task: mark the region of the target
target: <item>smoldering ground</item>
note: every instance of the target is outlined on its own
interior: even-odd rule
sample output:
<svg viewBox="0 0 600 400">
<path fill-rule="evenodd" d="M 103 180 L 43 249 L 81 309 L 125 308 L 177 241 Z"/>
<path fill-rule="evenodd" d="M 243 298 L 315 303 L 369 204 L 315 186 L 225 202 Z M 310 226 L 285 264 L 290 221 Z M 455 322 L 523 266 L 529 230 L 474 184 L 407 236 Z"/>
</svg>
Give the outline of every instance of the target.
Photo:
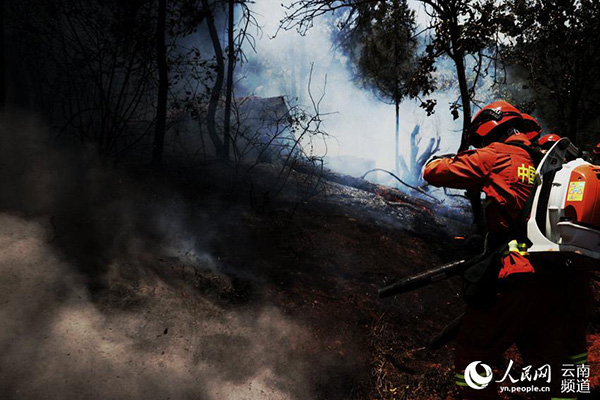
<svg viewBox="0 0 600 400">
<path fill-rule="evenodd" d="M 304 351 L 312 339 L 303 325 L 283 315 L 276 307 L 262 304 L 259 297 L 250 303 L 226 297 L 235 291 L 235 276 L 220 273 L 220 262 L 210 251 L 211 238 L 220 235 L 220 226 L 239 216 L 235 211 L 201 209 L 187 195 L 169 191 L 163 197 L 152 182 L 151 189 L 104 164 L 91 149 L 74 148 L 67 144 L 57 144 L 49 130 L 30 115 L 15 113 L 3 116 L 0 126 L 3 189 L 0 195 L 0 325 L 0 398 L 5 399 L 199 399 L 314 398 L 308 376 L 324 375 Z"/>
</svg>

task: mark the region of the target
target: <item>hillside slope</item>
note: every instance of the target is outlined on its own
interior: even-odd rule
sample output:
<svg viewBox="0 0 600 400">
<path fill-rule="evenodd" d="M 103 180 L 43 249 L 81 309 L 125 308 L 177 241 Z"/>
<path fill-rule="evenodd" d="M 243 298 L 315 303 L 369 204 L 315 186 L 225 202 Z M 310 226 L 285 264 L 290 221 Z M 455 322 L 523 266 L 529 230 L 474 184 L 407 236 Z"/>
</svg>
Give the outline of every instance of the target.
<svg viewBox="0 0 600 400">
<path fill-rule="evenodd" d="M 4 278 L 0 284 L 0 319 L 5 328 L 0 336 L 0 391 L 2 399 L 366 399 L 445 399 L 453 396 L 452 345 L 433 351 L 425 349 L 428 341 L 461 312 L 460 281 L 450 280 L 387 300 L 377 299 L 377 288 L 394 280 L 461 257 L 463 252 L 451 237 L 469 234 L 469 227 L 409 201 L 391 203 L 382 196 L 299 172 L 290 172 L 283 181 L 278 167 L 262 163 L 243 175 L 217 164 L 211 167 L 174 166 L 161 172 L 127 168 L 114 169 L 91 156 L 72 159 L 59 150 L 43 147 L 45 156 L 30 162 L 31 148 L 17 142 L 2 149 L 2 159 L 9 160 L 2 179 L 15 184 L 0 197 L 0 265 Z"/>
</svg>

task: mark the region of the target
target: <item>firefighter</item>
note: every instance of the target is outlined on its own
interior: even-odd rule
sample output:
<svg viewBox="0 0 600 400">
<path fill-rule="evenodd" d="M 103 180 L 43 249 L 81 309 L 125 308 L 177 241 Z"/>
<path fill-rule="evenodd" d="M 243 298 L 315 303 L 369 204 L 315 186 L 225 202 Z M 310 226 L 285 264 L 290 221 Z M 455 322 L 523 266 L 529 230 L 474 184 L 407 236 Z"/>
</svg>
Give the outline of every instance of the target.
<svg viewBox="0 0 600 400">
<path fill-rule="evenodd" d="M 484 211 L 487 223 L 486 257 L 475 266 L 479 269 L 465 271 L 465 297 L 467 301 L 465 316 L 457 337 L 455 359 L 456 383 L 464 399 L 499 399 L 496 381 L 503 377 L 496 376 L 482 389 L 469 386 L 470 375 L 465 377 L 465 369 L 475 361 L 500 368 L 503 354 L 515 342 L 526 362 L 535 369 L 550 364 L 552 374 L 551 385 L 553 398 L 571 398 L 560 394 L 560 366 L 568 359 L 569 351 L 567 347 L 568 333 L 565 324 L 568 308 L 561 280 L 539 272 L 526 251 L 527 245 L 522 212 L 534 186 L 536 162 L 540 157 L 526 135 L 520 132 L 528 124 L 517 109 L 503 100 L 486 105 L 473 119 L 468 134 L 469 144 L 477 149 L 462 152 L 451 158 L 435 158 L 425 166 L 423 175 L 426 181 L 435 186 L 484 191 L 487 198 Z M 512 378 L 520 378 L 520 371 L 508 371 Z M 539 399 L 551 399 L 550 394 L 544 393 Z M 479 369 L 478 374 L 482 375 L 483 370 Z"/>
<path fill-rule="evenodd" d="M 560 136 L 556 134 L 549 134 L 543 136 L 539 139 L 537 143 L 543 154 L 550 150 L 551 147 L 562 138 Z"/>
<path fill-rule="evenodd" d="M 592 163 L 596 165 L 600 165 L 600 142 L 593 148 L 592 153 Z"/>
<path fill-rule="evenodd" d="M 537 143 L 537 140 L 541 137 L 542 129 L 541 125 L 539 123 L 535 118 L 528 114 L 523 113 L 522 116 L 523 119 L 521 127 L 522 131 L 527 137 L 532 144 Z"/>
</svg>

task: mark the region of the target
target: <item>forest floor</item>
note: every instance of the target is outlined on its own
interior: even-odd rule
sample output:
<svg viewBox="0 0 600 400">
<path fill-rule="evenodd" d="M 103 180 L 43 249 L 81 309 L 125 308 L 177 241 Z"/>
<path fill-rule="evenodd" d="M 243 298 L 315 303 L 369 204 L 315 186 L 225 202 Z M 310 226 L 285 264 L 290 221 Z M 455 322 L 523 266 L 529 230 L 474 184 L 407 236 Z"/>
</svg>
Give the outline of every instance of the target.
<svg viewBox="0 0 600 400">
<path fill-rule="evenodd" d="M 3 217 L 0 240 L 6 240 L 5 254 L 14 248 L 46 247 L 47 257 L 68 264 L 70 280 L 65 284 L 62 271 L 52 282 L 37 283 L 34 290 L 22 285 L 36 279 L 15 270 L 20 279 L 2 284 L 10 292 L 23 291 L 23 298 L 5 300 L 4 307 L 41 302 L 34 309 L 47 307 L 48 299 L 40 298 L 39 284 L 45 293 L 55 293 L 55 287 L 71 286 L 52 298 L 54 312 L 41 331 L 26 342 L 8 341 L 13 347 L 36 341 L 36 351 L 18 362 L 11 358 L 12 371 L 0 379 L 0 386 L 7 399 L 50 398 L 240 399 L 455 399 L 452 342 L 437 350 L 427 350 L 428 341 L 461 313 L 460 282 L 454 279 L 384 300 L 377 297 L 377 289 L 395 280 L 460 258 L 467 254 L 453 237 L 469 235 L 471 227 L 463 222 L 447 219 L 432 210 L 410 203 L 391 203 L 378 195 L 295 172 L 286 177 L 284 187 L 276 166 L 258 165 L 251 174 L 235 177 L 219 168 L 171 168 L 158 173 L 113 171 L 105 184 L 81 206 L 51 215 Z M 52 360 L 53 369 L 26 383 L 20 382 L 34 356 L 38 360 Z M 593 349 L 600 347 L 598 312 L 590 340 Z M 600 369 L 599 351 L 590 351 L 592 372 Z M 30 315 L 21 315 L 13 325 L 18 329 Z M 34 222 L 45 234 L 30 233 Z M 70 379 L 62 379 L 66 369 Z"/>
</svg>

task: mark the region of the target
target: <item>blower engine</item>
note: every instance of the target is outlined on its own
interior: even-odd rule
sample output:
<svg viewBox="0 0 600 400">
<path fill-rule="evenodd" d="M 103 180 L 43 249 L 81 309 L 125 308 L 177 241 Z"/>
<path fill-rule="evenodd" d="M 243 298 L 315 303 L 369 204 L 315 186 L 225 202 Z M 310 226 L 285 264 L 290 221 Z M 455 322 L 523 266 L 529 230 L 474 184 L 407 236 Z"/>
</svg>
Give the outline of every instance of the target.
<svg viewBox="0 0 600 400">
<path fill-rule="evenodd" d="M 533 245 L 527 250 L 530 254 L 556 261 L 557 257 L 562 258 L 568 266 L 600 270 L 600 167 L 592 164 L 579 157 L 580 151 L 570 143 L 569 139 L 563 138 L 554 145 L 545 155 L 538 167 L 536 175 L 536 183 L 530 216 L 527 226 L 527 236 Z"/>
</svg>

